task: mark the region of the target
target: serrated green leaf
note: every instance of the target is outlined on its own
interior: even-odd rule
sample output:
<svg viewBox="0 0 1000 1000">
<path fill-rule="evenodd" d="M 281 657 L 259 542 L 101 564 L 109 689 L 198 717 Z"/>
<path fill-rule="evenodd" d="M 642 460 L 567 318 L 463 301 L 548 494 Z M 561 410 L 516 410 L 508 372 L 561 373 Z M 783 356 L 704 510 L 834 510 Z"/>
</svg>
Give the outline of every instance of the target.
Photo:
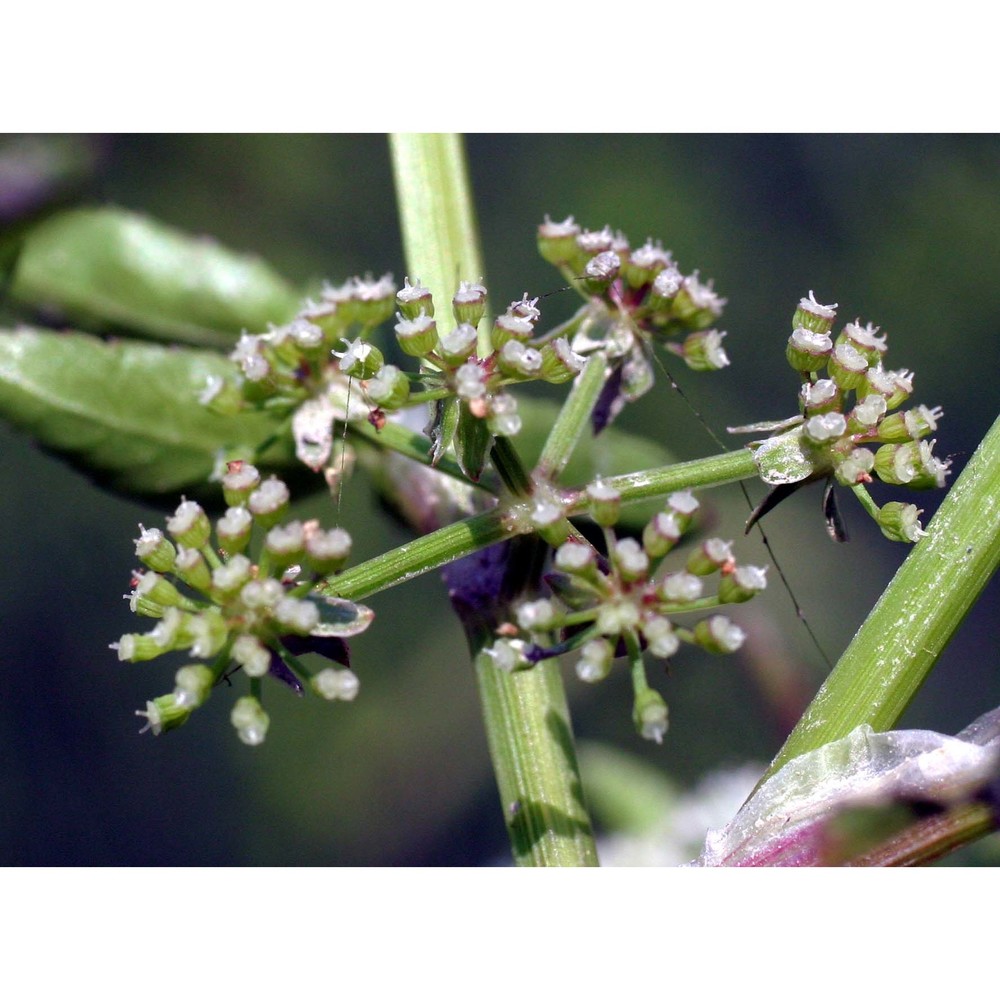
<svg viewBox="0 0 1000 1000">
<path fill-rule="evenodd" d="M 0 416 L 113 489 L 140 494 L 176 493 L 185 488 L 206 482 L 222 449 L 231 457 L 250 457 L 281 428 L 280 417 L 253 411 L 228 418 L 213 413 L 199 403 L 198 396 L 209 377 L 231 374 L 232 365 L 217 353 L 130 341 L 106 342 L 88 334 L 25 330 L 0 333 Z M 267 456 L 272 465 L 294 465 L 291 438 L 286 432 Z"/>
<path fill-rule="evenodd" d="M 62 212 L 34 226 L 25 237 L 12 282 L 11 295 L 32 306 L 56 308 L 74 322 L 100 329 L 122 328 L 155 338 L 205 346 L 226 346 L 243 330 L 264 331 L 269 324 L 289 321 L 301 305 L 297 291 L 260 259 L 232 252 L 207 238 L 193 237 L 144 216 L 115 208 L 85 208 Z"/>
</svg>

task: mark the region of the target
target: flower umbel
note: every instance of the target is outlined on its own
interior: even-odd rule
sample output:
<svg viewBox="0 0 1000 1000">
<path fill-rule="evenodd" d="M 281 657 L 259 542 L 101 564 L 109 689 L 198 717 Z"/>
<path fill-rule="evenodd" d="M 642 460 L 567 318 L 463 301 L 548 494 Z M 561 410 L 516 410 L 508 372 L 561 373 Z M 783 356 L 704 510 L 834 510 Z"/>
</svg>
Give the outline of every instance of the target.
<svg viewBox="0 0 1000 1000">
<path fill-rule="evenodd" d="M 184 501 L 166 525 L 177 543 L 176 547 L 158 530 L 141 527 L 135 554 L 151 569 L 134 572 L 130 606 L 138 614 L 158 620 L 150 632 L 126 634 L 112 646 L 121 660 L 142 661 L 180 650 L 201 661 L 178 669 L 173 692 L 147 702 L 145 728 L 156 734 L 182 725 L 220 682 L 241 671 L 248 678 L 250 690 L 233 708 L 232 721 L 242 742 L 257 746 L 265 737 L 270 721 L 261 704 L 262 677 L 269 676 L 302 694 L 307 686 L 326 699 L 353 700 L 359 683 L 349 666 L 348 638 L 365 630 L 374 616 L 368 608 L 345 601 L 319 597 L 313 589 L 325 575 L 344 566 L 351 542 L 344 529 L 322 530 L 317 522 L 275 522 L 287 511 L 287 487 L 274 477 L 263 481 L 255 468 L 244 462 L 231 462 L 221 485 L 230 507 L 215 525 L 216 548 L 212 546 L 212 525 L 203 509 L 193 501 Z M 343 667 L 312 670 L 299 657 L 312 652 Z M 241 551 L 249 546 L 257 552 L 253 560 Z"/>
<path fill-rule="evenodd" d="M 910 371 L 886 369 L 884 362 L 888 338 L 871 324 L 847 323 L 836 338 L 831 337 L 837 305 L 821 305 L 811 291 L 795 312 L 786 351 L 788 362 L 800 374 L 799 415 L 788 420 L 729 429 L 733 432 L 777 431 L 776 436 L 750 444 L 763 479 L 774 488 L 752 515 L 747 528 L 782 499 L 807 482 L 825 480 L 824 509 L 830 535 L 840 542 L 847 537 L 835 504 L 833 483 L 849 487 L 886 535 L 893 540 L 913 542 L 924 536 L 916 506 L 893 502 L 880 509 L 865 489 L 876 477 L 886 483 L 920 489 L 944 486 L 950 463 L 933 455 L 933 442 L 924 439 L 936 429 L 944 411 L 922 405 L 899 411 L 913 391 L 913 375 Z"/>
<path fill-rule="evenodd" d="M 633 716 L 639 735 L 659 743 L 667 732 L 668 712 L 661 695 L 648 685 L 643 654 L 662 660 L 670 660 L 686 642 L 718 654 L 737 651 L 744 641 L 744 632 L 724 615 L 716 613 L 689 628 L 674 622 L 676 615 L 709 610 L 749 600 L 766 586 L 766 567 L 738 565 L 732 553 L 732 543 L 716 538 L 707 539 L 689 556 L 685 569 L 668 571 L 663 560 L 691 526 L 699 504 L 689 490 L 669 495 L 666 506 L 648 522 L 640 539 L 616 536 L 613 528 L 619 516 L 619 496 L 607 483 L 597 479 L 584 490 L 592 519 L 600 526 L 605 540 L 603 553 L 578 536 L 565 542 L 554 552 L 553 569 L 545 579 L 552 596 L 526 600 L 514 609 L 513 620 L 500 625 L 497 641 L 485 652 L 494 665 L 506 671 L 523 670 L 544 659 L 571 652 L 576 655 L 575 669 L 580 680 L 595 684 L 608 676 L 617 657 L 629 660 L 634 696 Z M 716 574 L 719 579 L 716 595 L 706 595 L 704 582 Z"/>
</svg>

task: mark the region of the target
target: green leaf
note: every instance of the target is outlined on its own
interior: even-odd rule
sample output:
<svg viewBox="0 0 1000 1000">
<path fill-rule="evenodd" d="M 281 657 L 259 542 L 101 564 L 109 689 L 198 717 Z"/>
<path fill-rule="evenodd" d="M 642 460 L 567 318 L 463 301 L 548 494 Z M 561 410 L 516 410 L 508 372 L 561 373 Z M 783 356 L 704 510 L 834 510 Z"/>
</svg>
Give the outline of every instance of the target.
<svg viewBox="0 0 1000 1000">
<path fill-rule="evenodd" d="M 58 309 L 74 322 L 103 329 L 120 327 L 155 338 L 205 346 L 226 347 L 242 330 L 265 331 L 269 322 L 282 323 L 291 319 L 301 304 L 298 292 L 258 258 L 234 253 L 205 237 L 193 237 L 148 218 L 116 208 L 86 208 L 62 212 L 32 227 L 23 242 L 10 293 L 28 305 Z"/>
<path fill-rule="evenodd" d="M 257 450 L 281 429 L 279 417 L 253 411 L 230 418 L 211 413 L 197 399 L 209 376 L 226 376 L 233 366 L 216 353 L 129 341 L 109 343 L 87 334 L 24 330 L 0 333 L 0 416 L 117 491 L 148 494 L 171 493 L 206 482 L 222 449 L 231 457 L 258 458 Z M 267 457 L 270 465 L 294 464 L 290 434 L 285 433 Z"/>
</svg>

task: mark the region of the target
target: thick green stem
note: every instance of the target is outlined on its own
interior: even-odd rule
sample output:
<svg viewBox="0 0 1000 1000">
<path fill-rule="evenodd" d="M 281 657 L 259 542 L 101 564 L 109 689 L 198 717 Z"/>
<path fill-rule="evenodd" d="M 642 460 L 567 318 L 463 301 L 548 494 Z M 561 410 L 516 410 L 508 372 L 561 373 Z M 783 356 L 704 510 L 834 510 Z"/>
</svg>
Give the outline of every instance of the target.
<svg viewBox="0 0 1000 1000">
<path fill-rule="evenodd" d="M 589 818 L 584 807 L 567 705 L 557 665 L 548 663 L 514 676 L 498 670 L 483 653 L 474 657 L 489 744 L 515 857 L 518 864 L 551 865 L 596 865 L 596 853 Z M 450 135 L 394 135 L 391 145 L 407 265 L 431 290 L 439 304 L 450 300 L 458 279 L 478 280 L 483 274 L 461 139 Z M 460 535 L 443 537 L 444 548 L 466 545 L 468 552 L 490 542 L 483 539 L 505 531 L 498 514 L 494 512 L 456 526 Z M 488 324 L 480 334 L 480 355 L 489 354 Z M 419 545 L 441 534 L 441 530 L 412 544 Z M 339 593 L 343 577 L 333 583 Z"/>
<path fill-rule="evenodd" d="M 863 722 L 878 730 L 892 729 L 1000 562 L 1000 419 L 987 434 L 928 526 L 928 536 L 917 543 L 887 588 L 773 762 L 767 776 L 797 756 L 844 736 Z"/>
</svg>

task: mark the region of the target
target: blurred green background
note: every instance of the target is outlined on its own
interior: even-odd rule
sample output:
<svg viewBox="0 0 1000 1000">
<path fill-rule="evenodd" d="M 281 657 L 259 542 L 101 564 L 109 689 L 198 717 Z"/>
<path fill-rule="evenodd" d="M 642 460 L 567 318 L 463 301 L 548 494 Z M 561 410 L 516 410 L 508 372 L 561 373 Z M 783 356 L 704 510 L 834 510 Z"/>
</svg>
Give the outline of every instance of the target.
<svg viewBox="0 0 1000 1000">
<path fill-rule="evenodd" d="M 323 865 L 486 864 L 505 861 L 506 838 L 463 637 L 437 577 L 423 578 L 371 599 L 377 624 L 351 646 L 363 693 L 351 706 L 271 695 L 272 728 L 265 745 L 251 751 L 236 740 L 227 719 L 232 699 L 215 696 L 184 729 L 157 739 L 139 736 L 134 710 L 171 687 L 174 664 L 120 664 L 107 644 L 134 627 L 125 602 L 138 523 L 161 526 L 165 510 L 105 493 L 7 427 L 0 427 L 0 626 L 4 656 L 0 676 L 0 863 L 20 865 Z M 796 379 L 783 360 L 791 313 L 804 294 L 840 304 L 839 320 L 873 321 L 889 334 L 889 365 L 916 371 L 915 401 L 945 408 L 936 451 L 959 471 L 997 414 L 1000 148 L 996 136 L 733 136 L 473 135 L 467 146 L 493 306 L 559 289 L 560 278 L 534 251 L 534 231 L 544 214 L 623 230 L 634 244 L 659 237 L 686 273 L 696 268 L 729 300 L 722 322 L 732 367 L 708 376 L 667 364 L 690 400 L 714 429 L 795 413 Z M 404 274 L 386 141 L 380 136 L 115 135 L 0 138 L 0 224 L 10 224 L 35 195 L 127 207 L 262 257 L 299 285 L 366 272 Z M 657 681 L 671 708 L 672 728 L 662 748 L 646 745 L 634 734 L 625 676 L 591 689 L 566 673 L 577 735 L 633 754 L 684 788 L 715 768 L 771 758 L 826 670 L 775 574 L 768 592 L 733 615 L 752 635 L 740 656 L 715 659 L 687 649 Z M 838 547 L 827 538 L 815 488 L 787 501 L 764 521 L 776 555 L 828 657 L 835 661 L 907 551 L 883 539 L 848 495 L 840 499 L 853 540 Z M 902 723 L 952 733 L 1000 701 L 1000 590 L 994 580 Z M 681 459 L 712 453 L 717 447 L 662 377 L 655 392 L 624 413 L 622 426 L 664 441 Z M 342 523 L 354 533 L 358 561 L 409 537 L 379 510 L 362 476 L 345 490 Z M 714 533 L 738 538 L 741 559 L 768 561 L 758 537 L 741 538 L 746 502 L 734 486 L 709 494 Z M 543 322 L 563 319 L 576 305 L 572 293 L 542 298 Z M 298 511 L 331 522 L 330 500 L 318 494 Z M 26 316 L 0 302 L 0 327 Z M 914 497 L 929 518 L 941 496 Z"/>
</svg>

